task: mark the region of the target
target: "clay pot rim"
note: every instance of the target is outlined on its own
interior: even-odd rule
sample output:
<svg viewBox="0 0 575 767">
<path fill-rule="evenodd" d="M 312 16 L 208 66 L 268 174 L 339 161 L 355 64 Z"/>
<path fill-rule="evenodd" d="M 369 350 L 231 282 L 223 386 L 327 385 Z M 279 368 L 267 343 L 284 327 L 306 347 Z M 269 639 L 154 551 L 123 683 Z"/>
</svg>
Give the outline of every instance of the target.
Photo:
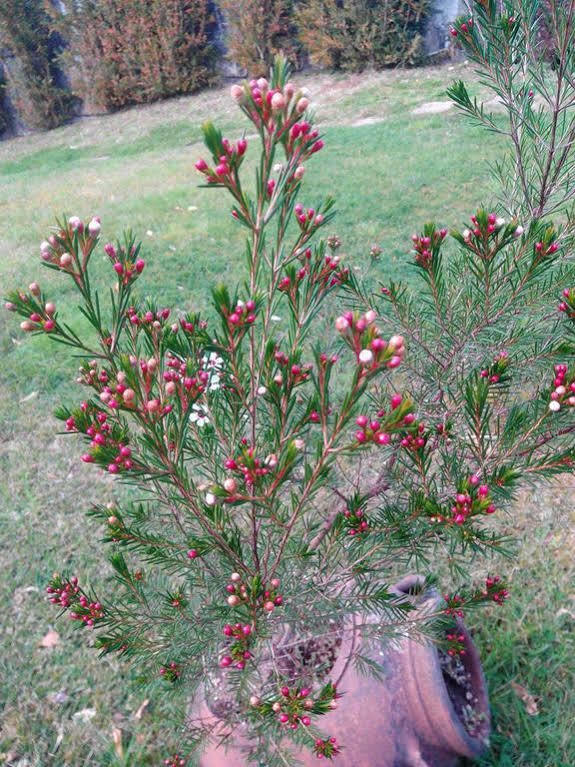
<svg viewBox="0 0 575 767">
<path fill-rule="evenodd" d="M 434 687 L 438 692 L 435 706 L 427 704 L 418 682 L 418 661 L 421 657 L 417 652 L 417 643 L 407 642 L 407 653 L 409 668 L 417 689 L 419 706 L 425 713 L 429 726 L 436 731 L 443 731 L 446 722 L 434 723 L 434 710 L 440 706 L 447 710 L 451 732 L 444 735 L 452 735 L 452 740 L 445 739 L 445 748 L 453 750 L 453 740 L 458 741 L 459 754 L 472 759 L 484 753 L 488 744 L 488 737 L 491 727 L 491 718 L 485 678 L 478 651 L 473 642 L 469 632 L 462 621 L 458 619 L 458 628 L 465 637 L 466 656 L 461 659 L 472 677 L 473 689 L 478 701 L 478 706 L 484 717 L 483 725 L 480 733 L 476 736 L 470 735 L 456 711 L 448 691 L 440 664 L 438 648 L 431 644 L 427 645 L 429 651 L 425 654 Z M 350 628 L 344 629 L 341 647 L 331 675 L 337 687 L 352 662 L 353 653 L 358 641 L 357 617 L 352 615 Z M 410 589 L 421 589 L 425 582 L 425 577 L 417 573 L 406 576 L 396 583 L 391 590 L 399 596 L 408 597 Z M 436 590 L 430 590 L 423 601 L 420 609 L 430 610 L 441 600 Z"/>
</svg>

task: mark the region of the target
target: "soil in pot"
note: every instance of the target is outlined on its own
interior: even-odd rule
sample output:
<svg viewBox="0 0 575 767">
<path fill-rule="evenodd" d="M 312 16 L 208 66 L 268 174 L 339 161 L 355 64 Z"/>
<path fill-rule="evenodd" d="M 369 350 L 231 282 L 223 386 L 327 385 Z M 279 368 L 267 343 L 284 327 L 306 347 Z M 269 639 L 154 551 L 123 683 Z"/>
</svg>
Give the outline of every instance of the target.
<svg viewBox="0 0 575 767">
<path fill-rule="evenodd" d="M 471 675 L 464 665 L 461 657 L 457 655 L 452 656 L 441 649 L 438 653 L 441 670 L 449 697 L 457 715 L 469 735 L 474 738 L 481 738 L 484 734 L 486 718 L 481 708 L 480 702 L 475 692 Z"/>
</svg>

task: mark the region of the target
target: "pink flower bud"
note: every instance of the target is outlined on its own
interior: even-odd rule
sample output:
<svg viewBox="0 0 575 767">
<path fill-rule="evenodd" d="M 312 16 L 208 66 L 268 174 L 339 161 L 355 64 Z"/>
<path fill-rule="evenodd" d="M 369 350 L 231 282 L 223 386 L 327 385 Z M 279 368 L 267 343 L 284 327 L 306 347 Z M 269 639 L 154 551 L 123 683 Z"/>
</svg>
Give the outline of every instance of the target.
<svg viewBox="0 0 575 767">
<path fill-rule="evenodd" d="M 60 266 L 64 267 L 65 268 L 69 267 L 72 263 L 73 261 L 72 257 L 69 253 L 65 253 L 63 254 L 62 254 L 59 260 Z"/>
<path fill-rule="evenodd" d="M 37 326 L 32 322 L 30 320 L 26 320 L 22 322 L 21 321 L 20 327 L 23 331 L 28 332 L 35 330 Z"/>
<path fill-rule="evenodd" d="M 82 232 L 84 227 L 83 223 L 80 218 L 76 216 L 69 217 L 68 223 L 69 227 L 74 231 Z"/>
<path fill-rule="evenodd" d="M 121 276 L 123 274 L 124 270 L 124 269 L 123 265 L 119 262 L 115 262 L 113 266 L 113 267 L 117 274 Z"/>
<path fill-rule="evenodd" d="M 145 267 L 145 261 L 142 259 L 138 259 L 135 264 L 136 271 L 138 274 L 142 274 L 141 273 Z"/>
<path fill-rule="evenodd" d="M 269 85 L 267 79 L 263 77 L 260 77 L 257 81 L 257 87 L 260 91 L 264 91 L 268 89 Z"/>
<path fill-rule="evenodd" d="M 244 89 L 241 85 L 235 84 L 231 86 L 230 93 L 232 99 L 235 103 L 240 104 L 244 101 L 245 97 L 245 93 Z"/>
<path fill-rule="evenodd" d="M 29 289 L 33 296 L 39 296 L 41 291 L 39 285 L 35 282 L 33 282 L 29 285 Z"/>
<path fill-rule="evenodd" d="M 298 100 L 298 101 L 296 105 L 296 109 L 297 113 L 301 115 L 305 112 L 309 105 L 309 101 L 307 98 L 303 97 Z"/>
<path fill-rule="evenodd" d="M 237 490 L 237 481 L 233 478 L 228 478 L 224 480 L 223 486 L 227 493 L 234 494 Z"/>
<path fill-rule="evenodd" d="M 335 324 L 336 329 L 340 332 L 343 332 L 349 329 L 350 325 L 349 321 L 345 316 L 341 315 L 336 319 Z"/>
<path fill-rule="evenodd" d="M 99 218 L 93 217 L 89 223 L 88 228 L 89 233 L 92 238 L 96 237 L 100 234 L 101 228 L 101 223 Z"/>
<path fill-rule="evenodd" d="M 40 246 L 40 251 L 41 255 L 44 259 L 48 259 L 51 257 L 52 253 L 52 249 L 51 244 L 47 241 L 43 241 Z"/>
<path fill-rule="evenodd" d="M 284 109 L 286 105 L 286 100 L 284 96 L 281 92 L 276 92 L 272 97 L 271 102 L 271 106 L 274 111 L 280 111 Z"/>
</svg>

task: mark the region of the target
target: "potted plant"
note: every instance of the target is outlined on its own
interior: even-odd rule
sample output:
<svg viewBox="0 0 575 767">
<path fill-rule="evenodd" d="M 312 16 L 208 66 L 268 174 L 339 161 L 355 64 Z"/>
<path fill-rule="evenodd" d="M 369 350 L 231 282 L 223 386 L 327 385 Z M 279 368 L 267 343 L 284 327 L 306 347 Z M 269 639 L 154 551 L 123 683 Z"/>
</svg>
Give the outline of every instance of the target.
<svg viewBox="0 0 575 767">
<path fill-rule="evenodd" d="M 490 4 L 476 3 L 473 19 L 459 20 L 454 30 L 496 91 L 503 91 L 513 146 L 511 187 L 501 208 L 479 208 L 462 231 L 428 223 L 413 237 L 410 285 L 357 279 L 339 256 L 340 239 L 332 234 L 333 199 L 307 201 L 303 182 L 324 146 L 310 112 L 307 94 L 291 82 L 286 62 L 278 58 L 270 76 L 232 86 L 231 95 L 258 137 L 227 140 L 211 122 L 203 126 L 207 155 L 195 164 L 210 192 L 230 195 L 231 214 L 246 233 L 244 282 L 215 286 L 211 316 L 177 312 L 136 296 L 133 288 L 145 266 L 142 247 L 129 232 L 115 244 L 104 244 L 114 285 L 108 303 L 93 284 L 91 262 L 101 243 L 101 220 L 63 219 L 41 247 L 42 262 L 75 285 L 90 332 L 80 336 L 37 283 L 7 296 L 7 308 L 21 315 L 24 332 L 47 335 L 83 358 L 77 381 L 85 390 L 79 402 L 56 410 L 65 430 L 86 442 L 81 460 L 138 489 L 125 503 L 93 505 L 89 515 L 106 530 L 116 582 L 104 595 L 68 574 L 55 574 L 47 588 L 49 599 L 81 627 L 95 630 L 100 651 L 120 654 L 191 698 L 181 748 L 164 763 L 177 766 L 207 748 L 201 764 L 288 764 L 335 757 L 344 765 L 447 764 L 458 755 L 477 756 L 488 742 L 489 712 L 479 659 L 461 619 L 465 609 L 507 599 L 506 584 L 487 572 L 479 586 L 463 585 L 470 557 L 505 553 L 508 547 L 495 522 L 523 483 L 571 469 L 575 453 L 574 284 L 571 217 L 553 227 L 546 216 L 567 211 L 573 198 L 568 171 L 573 161 L 568 125 L 561 117 L 570 83 L 566 65 L 555 70 L 554 85 L 532 45 L 529 2 L 522 0 L 511 18 Z M 475 119 L 504 132 L 458 82 L 450 94 Z M 553 6 L 564 42 L 574 37 L 566 6 Z M 533 110 L 530 82 L 556 107 L 549 113 Z M 430 573 L 438 569 L 456 585 L 439 598 Z M 393 583 L 399 572 L 429 570 L 427 577 Z M 561 62 L 574 54 L 563 44 Z"/>
</svg>

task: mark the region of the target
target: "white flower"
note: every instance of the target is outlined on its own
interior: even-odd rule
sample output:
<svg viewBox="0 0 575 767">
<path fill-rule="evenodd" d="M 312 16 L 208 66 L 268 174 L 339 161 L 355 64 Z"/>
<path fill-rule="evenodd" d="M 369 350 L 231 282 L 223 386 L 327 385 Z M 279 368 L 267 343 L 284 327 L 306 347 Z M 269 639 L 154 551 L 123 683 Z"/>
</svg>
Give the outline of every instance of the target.
<svg viewBox="0 0 575 767">
<path fill-rule="evenodd" d="M 220 389 L 221 373 L 220 374 L 223 364 L 223 359 L 215 352 L 211 352 L 209 356 L 204 356 L 202 359 L 202 364 L 205 370 L 209 371 L 210 375 L 208 389 L 210 391 L 215 391 Z"/>
<path fill-rule="evenodd" d="M 196 404 L 192 404 L 192 411 L 189 417 L 190 422 L 196 425 L 201 428 L 208 424 L 209 420 L 208 414 L 203 406 Z"/>
<path fill-rule="evenodd" d="M 273 169 L 274 173 L 278 174 L 282 172 L 283 168 L 283 164 L 281 163 L 276 163 L 275 165 L 274 163 Z"/>
<path fill-rule="evenodd" d="M 505 225 L 506 222 L 504 218 L 500 217 L 498 217 L 495 222 L 496 226 L 499 228 L 500 228 Z"/>
<path fill-rule="evenodd" d="M 267 391 L 267 389 L 266 387 L 262 385 L 263 386 L 259 386 L 257 390 L 257 394 L 261 396 L 265 395 Z"/>
<path fill-rule="evenodd" d="M 214 506 L 216 502 L 216 496 L 212 493 L 208 492 L 205 496 L 205 501 L 206 505 L 210 506 Z"/>
<path fill-rule="evenodd" d="M 471 231 L 467 228 L 463 230 L 462 235 L 465 241 L 469 241 L 471 237 Z"/>
<path fill-rule="evenodd" d="M 270 319 L 274 322 L 280 322 L 282 318 L 280 316 L 276 315 L 271 315 Z"/>
<path fill-rule="evenodd" d="M 561 406 L 559 402 L 555 400 L 552 400 L 549 404 L 549 409 L 553 412 L 555 412 L 559 411 Z"/>
</svg>

